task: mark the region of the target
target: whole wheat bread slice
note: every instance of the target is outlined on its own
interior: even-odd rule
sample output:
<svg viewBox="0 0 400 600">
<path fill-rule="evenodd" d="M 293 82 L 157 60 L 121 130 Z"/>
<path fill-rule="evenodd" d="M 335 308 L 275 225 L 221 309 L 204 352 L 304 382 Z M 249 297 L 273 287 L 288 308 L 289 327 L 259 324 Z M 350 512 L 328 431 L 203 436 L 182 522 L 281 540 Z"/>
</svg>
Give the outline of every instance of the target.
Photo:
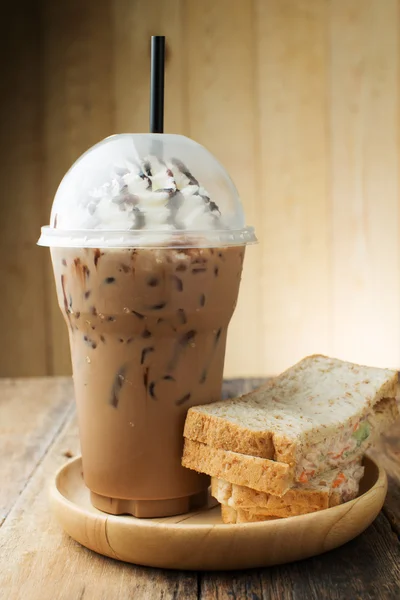
<svg viewBox="0 0 400 600">
<path fill-rule="evenodd" d="M 230 483 L 247 487 L 262 492 L 276 496 L 283 496 L 296 482 L 296 468 L 285 463 L 238 453 L 218 448 L 212 447 L 197 441 L 185 439 L 182 465 L 193 470 L 224 480 Z M 350 460 L 355 460 L 362 456 L 377 436 L 392 423 L 399 414 L 395 399 L 383 399 L 376 405 L 375 410 L 369 418 L 374 434 L 360 444 L 357 448 L 357 452 Z M 343 463 L 338 459 L 337 469 Z"/>
<path fill-rule="evenodd" d="M 382 398 L 395 398 L 398 378 L 396 371 L 362 366 L 319 355 L 315 355 L 306 358 L 257 390 L 238 398 L 190 408 L 187 415 L 184 431 L 184 437 L 218 449 L 223 449 L 251 456 L 274 460 L 293 465 L 312 448 L 318 444 L 322 450 L 329 451 L 329 444 L 334 442 L 344 428 L 351 430 L 359 420 L 367 416 Z"/>
<path fill-rule="evenodd" d="M 283 495 L 292 486 L 294 471 L 287 464 L 240 454 L 208 446 L 199 442 L 191 440 L 185 440 L 182 462 L 184 467 L 234 483 L 277 495 Z"/>
<path fill-rule="evenodd" d="M 225 505 L 221 505 L 221 514 L 222 520 L 224 524 L 233 524 L 248 523 L 262 521 L 274 520 L 280 517 L 270 517 L 265 515 L 261 515 L 240 509 L 234 509 L 229 506 Z"/>
<path fill-rule="evenodd" d="M 281 497 L 275 496 L 257 491 L 248 487 L 236 485 L 220 479 L 212 478 L 211 487 L 211 493 L 219 502 L 235 509 L 241 509 L 271 516 L 288 516 L 321 510 L 331 507 L 352 499 L 357 495 L 360 481 L 365 470 L 361 465 L 361 458 L 342 470 L 336 469 L 317 477 L 308 484 L 297 484 Z"/>
</svg>

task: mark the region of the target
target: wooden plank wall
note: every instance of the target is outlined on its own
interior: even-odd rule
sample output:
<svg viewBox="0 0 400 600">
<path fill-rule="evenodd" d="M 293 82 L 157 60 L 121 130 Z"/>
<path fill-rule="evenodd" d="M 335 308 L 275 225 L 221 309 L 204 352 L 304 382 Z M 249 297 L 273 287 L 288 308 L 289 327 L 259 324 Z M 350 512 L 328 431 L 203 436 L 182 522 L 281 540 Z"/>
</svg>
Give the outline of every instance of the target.
<svg viewBox="0 0 400 600">
<path fill-rule="evenodd" d="M 56 304 L 48 252 L 35 246 L 40 224 L 47 222 L 52 198 L 63 173 L 80 154 L 98 140 L 114 132 L 148 130 L 149 36 L 161 33 L 167 35 L 166 102 L 166 131 L 187 134 L 209 148 L 231 172 L 243 199 L 250 224 L 256 224 L 260 245 L 248 249 L 240 299 L 230 330 L 226 374 L 232 376 L 275 374 L 306 354 L 320 352 L 372 364 L 400 367 L 399 160 L 399 62 L 400 0 L 133 0 L 42 0 L 21 11 L 9 3 L 1 55 L 4 62 L 1 120 L 2 159 L 0 166 L 2 187 L 0 230 L 2 293 L 0 303 L 0 376 L 67 374 L 70 369 L 66 331 Z"/>
</svg>

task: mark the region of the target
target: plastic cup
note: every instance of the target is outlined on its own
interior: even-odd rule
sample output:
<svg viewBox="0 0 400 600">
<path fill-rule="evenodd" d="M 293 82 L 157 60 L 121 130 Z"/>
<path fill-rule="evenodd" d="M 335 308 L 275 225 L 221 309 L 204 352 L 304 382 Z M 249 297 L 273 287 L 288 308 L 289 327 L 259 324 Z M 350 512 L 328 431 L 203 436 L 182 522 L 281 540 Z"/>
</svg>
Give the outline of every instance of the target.
<svg viewBox="0 0 400 600">
<path fill-rule="evenodd" d="M 189 407 L 220 400 L 227 330 L 237 299 L 246 244 L 256 242 L 253 228 L 245 227 L 243 210 L 235 188 L 225 170 L 205 148 L 183 136 L 160 134 L 122 134 L 105 139 L 79 158 L 62 180 L 53 203 L 50 226 L 42 228 L 39 245 L 50 246 L 59 305 L 68 327 L 81 443 L 84 479 L 95 507 L 112 514 L 128 513 L 138 517 L 159 517 L 179 514 L 201 505 L 206 498 L 209 479 L 181 466 L 184 420 Z"/>
</svg>

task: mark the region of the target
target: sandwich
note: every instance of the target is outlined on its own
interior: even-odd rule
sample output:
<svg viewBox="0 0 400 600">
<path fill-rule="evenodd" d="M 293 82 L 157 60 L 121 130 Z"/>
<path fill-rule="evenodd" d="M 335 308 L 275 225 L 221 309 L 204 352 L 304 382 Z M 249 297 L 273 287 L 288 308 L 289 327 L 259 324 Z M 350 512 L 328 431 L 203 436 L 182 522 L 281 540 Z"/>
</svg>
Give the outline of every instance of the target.
<svg viewBox="0 0 400 600">
<path fill-rule="evenodd" d="M 183 466 L 212 476 L 212 492 L 227 509 L 221 513 L 234 518 L 232 510 L 236 511 L 235 522 L 241 522 L 252 514 L 269 518 L 300 514 L 305 506 L 307 512 L 333 506 L 335 502 L 346 501 L 357 494 L 360 476 L 360 462 L 363 455 L 384 429 L 398 417 L 398 407 L 395 399 L 398 379 L 396 371 L 366 367 L 315 354 L 305 359 L 256 390 L 239 398 L 191 408 L 188 412 L 184 429 Z M 338 491 L 333 484 L 340 473 L 346 480 Z M 318 496 L 319 504 L 309 500 Z M 308 498 L 305 504 L 299 498 Z"/>
<path fill-rule="evenodd" d="M 361 463 L 361 458 L 340 469 L 335 469 L 314 478 L 307 484 L 297 483 L 281 497 L 262 492 L 243 486 L 232 484 L 222 479 L 212 478 L 211 485 L 211 494 L 223 505 L 271 517 L 285 517 L 298 515 L 316 511 L 339 505 L 356 497 L 359 489 L 359 483 L 364 473 L 364 468 Z"/>
<path fill-rule="evenodd" d="M 299 435 L 297 449 L 297 463 L 291 459 L 289 463 L 273 459 L 267 459 L 223 449 L 197 441 L 185 438 L 182 462 L 183 466 L 239 485 L 243 485 L 259 491 L 279 496 L 283 495 L 297 483 L 307 484 L 317 475 L 334 468 L 338 468 L 363 455 L 385 429 L 392 424 L 398 415 L 398 407 L 394 398 L 385 398 L 378 402 L 366 417 L 360 418 L 361 426 L 357 422 L 350 427 L 338 423 L 336 433 L 330 428 L 326 438 L 305 448 Z M 256 390 L 252 395 L 258 395 Z"/>
</svg>

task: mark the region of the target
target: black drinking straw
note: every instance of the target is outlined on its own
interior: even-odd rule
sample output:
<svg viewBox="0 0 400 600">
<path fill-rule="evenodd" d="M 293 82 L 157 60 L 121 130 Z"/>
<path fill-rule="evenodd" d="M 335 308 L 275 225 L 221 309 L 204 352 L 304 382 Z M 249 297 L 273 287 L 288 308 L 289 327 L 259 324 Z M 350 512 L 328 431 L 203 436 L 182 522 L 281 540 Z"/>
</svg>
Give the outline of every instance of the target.
<svg viewBox="0 0 400 600">
<path fill-rule="evenodd" d="M 164 127 L 164 74 L 165 52 L 165 36 L 152 36 L 151 41 L 151 76 L 150 99 L 150 133 L 163 133 Z"/>
</svg>

